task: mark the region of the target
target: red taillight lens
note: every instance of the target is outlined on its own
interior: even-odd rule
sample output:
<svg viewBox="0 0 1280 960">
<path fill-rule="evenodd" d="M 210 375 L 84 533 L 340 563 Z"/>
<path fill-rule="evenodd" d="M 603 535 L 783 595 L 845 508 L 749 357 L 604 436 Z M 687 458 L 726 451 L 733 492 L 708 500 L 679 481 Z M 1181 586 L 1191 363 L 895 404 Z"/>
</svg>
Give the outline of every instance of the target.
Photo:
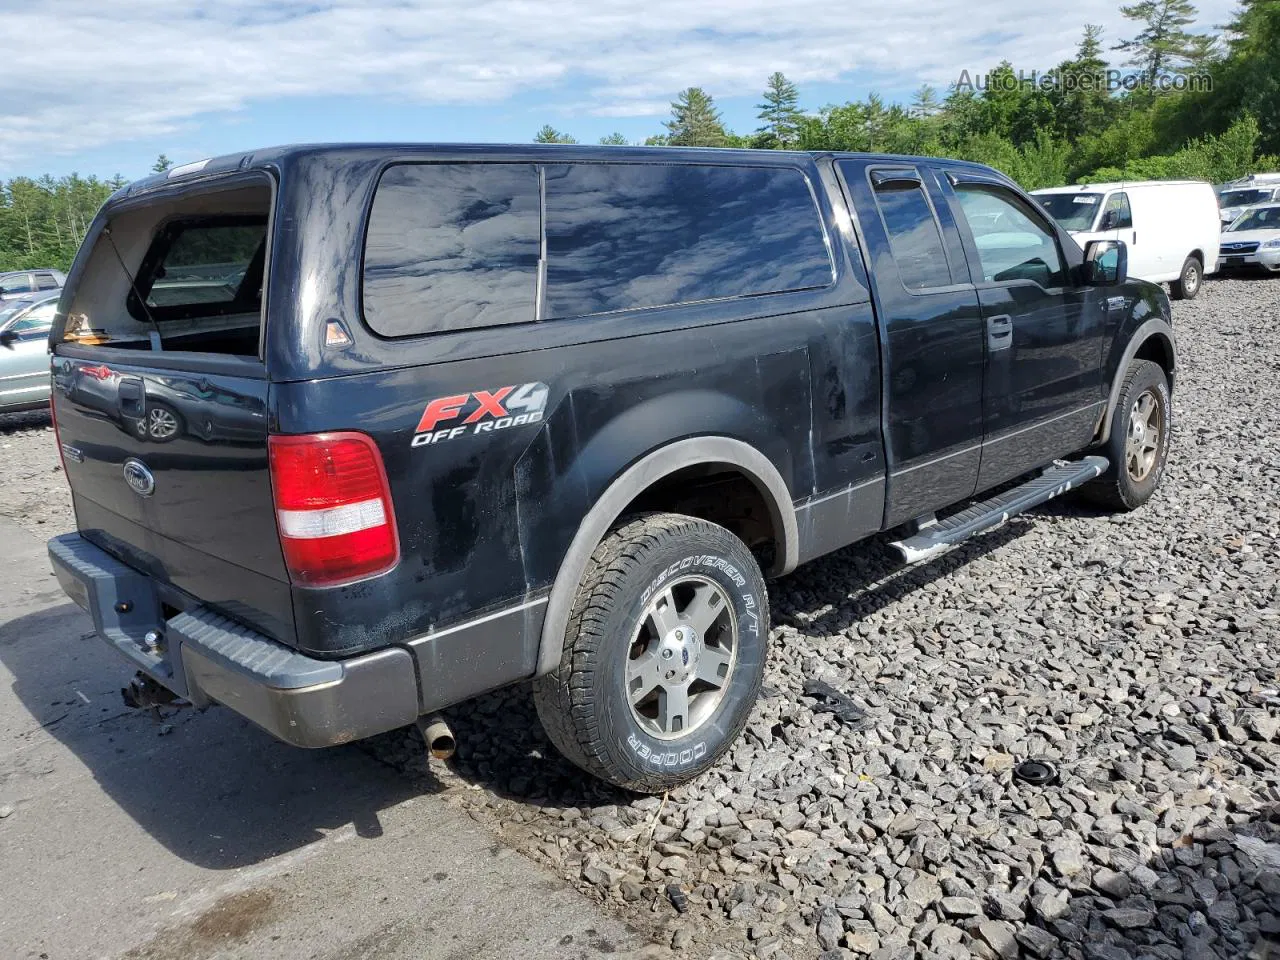
<svg viewBox="0 0 1280 960">
<path fill-rule="evenodd" d="M 390 491 L 380 453 L 370 437 L 353 431 L 294 436 L 269 436 L 268 441 L 270 471 L 279 533 L 286 563 L 293 581 L 313 586 L 341 584 L 387 571 L 398 562 L 399 550 Z"/>
</svg>

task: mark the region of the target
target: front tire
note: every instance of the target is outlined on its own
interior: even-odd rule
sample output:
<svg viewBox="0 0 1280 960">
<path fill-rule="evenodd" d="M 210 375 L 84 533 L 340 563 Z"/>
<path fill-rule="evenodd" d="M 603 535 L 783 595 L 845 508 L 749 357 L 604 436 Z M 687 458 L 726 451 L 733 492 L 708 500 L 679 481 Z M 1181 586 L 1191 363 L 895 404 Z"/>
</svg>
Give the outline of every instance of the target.
<svg viewBox="0 0 1280 960">
<path fill-rule="evenodd" d="M 534 682 L 534 702 L 549 739 L 568 760 L 599 778 L 637 792 L 658 793 L 701 775 L 725 753 L 744 727 L 763 681 L 769 624 L 766 589 L 760 570 L 745 544 L 723 527 L 689 516 L 657 513 L 630 518 L 613 529 L 592 554 L 571 610 L 560 667 Z"/>
<path fill-rule="evenodd" d="M 1131 511 L 1147 502 L 1153 494 L 1165 470 L 1169 447 L 1171 424 L 1171 399 L 1167 379 L 1161 367 L 1151 361 L 1133 360 L 1127 370 L 1112 417 L 1112 423 L 1106 453 L 1111 465 L 1107 472 L 1096 481 L 1081 489 L 1094 502 L 1117 511 Z"/>
<path fill-rule="evenodd" d="M 1203 280 L 1203 267 L 1199 259 L 1194 256 L 1189 256 L 1185 260 L 1178 280 L 1171 282 L 1170 287 L 1171 298 L 1181 300 L 1191 300 L 1195 298 L 1201 288 Z"/>
</svg>

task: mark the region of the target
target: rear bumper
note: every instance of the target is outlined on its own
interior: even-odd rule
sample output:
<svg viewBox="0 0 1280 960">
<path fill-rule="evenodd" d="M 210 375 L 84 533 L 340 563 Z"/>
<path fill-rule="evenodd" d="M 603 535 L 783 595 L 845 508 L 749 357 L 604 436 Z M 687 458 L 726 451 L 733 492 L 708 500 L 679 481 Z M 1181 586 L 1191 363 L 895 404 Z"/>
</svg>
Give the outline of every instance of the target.
<svg viewBox="0 0 1280 960">
<path fill-rule="evenodd" d="M 319 660 L 305 656 L 203 606 L 194 606 L 166 618 L 160 587 L 153 579 L 121 562 L 75 533 L 48 541 L 52 568 L 65 592 L 91 614 L 97 634 L 139 670 L 198 707 L 217 702 L 231 708 L 287 743 L 310 748 L 341 744 L 412 723 L 419 714 L 419 693 L 413 657 L 404 648 L 390 648 L 343 660 Z"/>
</svg>

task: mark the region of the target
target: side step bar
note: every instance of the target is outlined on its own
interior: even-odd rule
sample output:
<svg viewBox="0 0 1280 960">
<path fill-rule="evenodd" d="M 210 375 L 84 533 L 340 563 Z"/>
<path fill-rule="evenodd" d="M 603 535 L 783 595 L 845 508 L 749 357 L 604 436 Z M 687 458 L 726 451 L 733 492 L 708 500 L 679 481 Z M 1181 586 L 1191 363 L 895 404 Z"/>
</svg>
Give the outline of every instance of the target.
<svg viewBox="0 0 1280 960">
<path fill-rule="evenodd" d="M 1099 456 L 1089 456 L 1077 461 L 1057 461 L 1037 477 L 987 500 L 978 503 L 944 520 L 928 524 L 914 535 L 889 544 L 904 563 L 913 564 L 933 558 L 966 539 L 1001 526 L 1011 518 L 1098 477 L 1109 468 L 1109 459 Z"/>
</svg>

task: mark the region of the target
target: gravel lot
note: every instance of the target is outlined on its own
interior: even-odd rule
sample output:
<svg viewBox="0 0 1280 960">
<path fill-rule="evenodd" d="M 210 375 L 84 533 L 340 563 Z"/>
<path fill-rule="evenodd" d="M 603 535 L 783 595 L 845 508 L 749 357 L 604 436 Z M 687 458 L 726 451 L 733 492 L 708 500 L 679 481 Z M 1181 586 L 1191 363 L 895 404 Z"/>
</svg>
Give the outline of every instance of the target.
<svg viewBox="0 0 1280 960">
<path fill-rule="evenodd" d="M 1136 514 L 1110 518 L 1076 502 L 1054 503 L 930 565 L 901 570 L 873 544 L 845 550 L 772 584 L 773 642 L 765 699 L 728 759 L 703 779 L 664 798 L 635 798 L 588 781 L 553 753 L 539 730 L 526 689 L 505 690 L 449 712 L 460 748 L 450 770 L 428 766 L 408 733 L 389 735 L 365 747 L 409 775 L 443 782 L 442 802 L 461 803 L 508 844 L 577 883 L 659 941 L 654 954 L 835 960 L 839 957 L 1263 957 L 1280 952 L 1280 637 L 1280 444 L 1275 407 L 1280 385 L 1280 280 L 1222 280 L 1208 283 L 1196 302 L 1174 304 L 1182 367 L 1174 404 L 1173 460 L 1155 500 Z M 68 501 L 46 420 L 1 424 L 3 513 L 42 533 L 70 527 Z M 802 692 L 816 678 L 850 695 L 866 714 L 862 721 L 844 722 Z M 1060 781 L 1040 788 L 1014 782 L 1011 767 L 1028 756 L 1048 759 L 1059 766 Z"/>
</svg>

